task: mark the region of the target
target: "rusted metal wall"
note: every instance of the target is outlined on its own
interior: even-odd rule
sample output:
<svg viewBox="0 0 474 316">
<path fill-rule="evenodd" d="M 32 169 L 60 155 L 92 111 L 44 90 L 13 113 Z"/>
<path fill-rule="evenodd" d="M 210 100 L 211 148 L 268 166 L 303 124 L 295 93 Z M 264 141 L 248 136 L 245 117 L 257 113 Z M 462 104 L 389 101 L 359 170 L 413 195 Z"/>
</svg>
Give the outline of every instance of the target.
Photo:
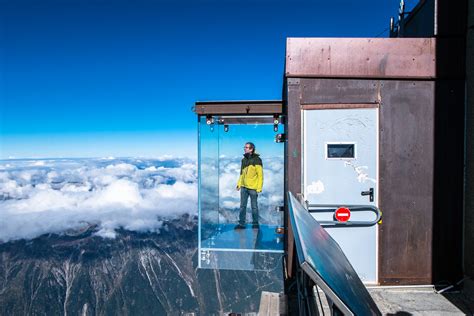
<svg viewBox="0 0 474 316">
<path fill-rule="evenodd" d="M 382 285 L 411 284 L 432 284 L 432 240 L 433 218 L 434 156 L 434 81 L 383 81 L 381 89 L 380 123 L 379 192 L 379 206 L 383 213 L 383 223 L 379 228 L 379 280 Z"/>
<path fill-rule="evenodd" d="M 380 158 L 379 165 L 379 205 L 383 212 L 384 220 L 379 229 L 379 254 L 378 271 L 380 284 L 421 284 L 432 283 L 433 202 L 435 158 L 435 88 L 436 62 L 435 57 L 436 39 L 352 39 L 302 38 L 287 40 L 284 103 L 288 121 L 288 138 L 286 158 L 286 188 L 295 194 L 302 193 L 301 138 L 301 108 L 338 107 L 349 108 L 362 104 L 379 105 L 380 122 L 379 147 Z"/>
<path fill-rule="evenodd" d="M 286 132 L 287 136 L 287 141 L 285 144 L 284 158 L 285 156 L 284 167 L 285 178 L 284 181 L 284 190 L 285 194 L 284 201 L 285 208 L 284 217 L 284 223 L 287 230 L 285 233 L 285 242 L 284 246 L 286 253 L 284 260 L 285 278 L 285 292 L 288 302 L 288 315 L 295 315 L 299 314 L 299 305 L 298 292 L 296 286 L 297 255 L 295 248 L 295 241 L 289 216 L 287 192 L 292 192 L 296 197 L 301 191 L 301 148 L 300 144 L 301 134 L 301 117 L 299 109 L 292 104 L 299 104 L 300 90 L 299 79 L 285 79 L 283 85 L 283 91 L 282 95 L 284 114 L 286 116 L 287 124 Z"/>
<path fill-rule="evenodd" d="M 301 94 L 300 89 L 299 79 L 289 79 L 285 81 L 286 90 L 284 93 L 284 106 L 287 122 L 287 127 L 286 132 L 287 136 L 287 140 L 285 148 L 285 181 L 284 185 L 285 189 L 285 206 L 288 207 L 286 192 L 291 192 L 296 196 L 302 192 L 301 175 L 302 170 L 301 161 L 301 115 L 299 107 L 293 105 L 299 104 Z M 286 243 L 285 248 L 287 252 L 286 267 L 288 277 L 293 278 L 295 269 L 294 264 L 295 260 L 294 245 L 294 240 L 288 215 L 288 208 L 285 211 L 285 226 L 288 230 L 286 236 Z"/>
<path fill-rule="evenodd" d="M 402 39 L 384 38 L 288 38 L 287 43 L 285 77 L 319 77 L 372 78 L 435 78 L 435 40 L 430 38 L 406 38 Z"/>
<path fill-rule="evenodd" d="M 434 151 L 434 81 L 417 81 L 342 79 L 288 78 L 288 120 L 289 124 L 288 137 L 288 188 L 294 193 L 301 193 L 301 127 L 300 122 L 301 108 L 308 105 L 337 104 L 342 108 L 346 107 L 350 108 L 354 104 L 379 104 L 380 112 L 380 156 L 379 169 L 380 179 L 379 202 L 384 218 L 383 223 L 379 228 L 379 283 L 384 284 L 426 284 L 431 282 L 433 187 Z"/>
</svg>

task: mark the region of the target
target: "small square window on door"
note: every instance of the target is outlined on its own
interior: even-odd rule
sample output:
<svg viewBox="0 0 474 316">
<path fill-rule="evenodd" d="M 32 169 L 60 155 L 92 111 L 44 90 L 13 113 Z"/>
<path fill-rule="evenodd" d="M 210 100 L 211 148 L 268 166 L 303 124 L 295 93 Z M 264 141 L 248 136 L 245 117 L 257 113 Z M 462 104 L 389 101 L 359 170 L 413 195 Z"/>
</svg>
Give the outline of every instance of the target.
<svg viewBox="0 0 474 316">
<path fill-rule="evenodd" d="M 326 148 L 325 149 L 326 155 L 326 159 L 355 159 L 356 157 L 356 144 L 352 142 L 333 142 L 329 143 L 325 143 Z"/>
</svg>

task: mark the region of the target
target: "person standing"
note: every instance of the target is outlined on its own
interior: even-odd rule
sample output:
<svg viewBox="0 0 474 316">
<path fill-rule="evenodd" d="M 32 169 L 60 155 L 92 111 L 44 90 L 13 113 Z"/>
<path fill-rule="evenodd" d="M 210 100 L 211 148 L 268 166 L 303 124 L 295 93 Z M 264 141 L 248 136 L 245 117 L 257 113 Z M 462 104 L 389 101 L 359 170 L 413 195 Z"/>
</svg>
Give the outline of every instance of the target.
<svg viewBox="0 0 474 316">
<path fill-rule="evenodd" d="M 241 200 L 240 204 L 239 223 L 235 227 L 235 229 L 240 229 L 245 228 L 246 216 L 246 210 L 249 196 L 250 196 L 252 215 L 252 228 L 259 228 L 258 198 L 258 194 L 262 192 L 263 182 L 263 166 L 261 158 L 255 151 L 255 145 L 251 142 L 247 142 L 244 147 L 244 157 L 242 158 L 241 165 L 240 174 L 236 188 L 240 192 Z"/>
</svg>

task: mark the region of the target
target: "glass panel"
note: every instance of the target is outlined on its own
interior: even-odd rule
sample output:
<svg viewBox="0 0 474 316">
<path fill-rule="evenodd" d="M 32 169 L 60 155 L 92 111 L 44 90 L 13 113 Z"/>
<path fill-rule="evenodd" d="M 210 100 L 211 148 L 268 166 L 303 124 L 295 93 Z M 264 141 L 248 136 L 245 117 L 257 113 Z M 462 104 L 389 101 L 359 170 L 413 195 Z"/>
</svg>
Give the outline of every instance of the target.
<svg viewBox="0 0 474 316">
<path fill-rule="evenodd" d="M 276 229 L 282 226 L 282 212 L 277 208 L 283 205 L 283 144 L 274 142 L 276 134 L 284 132 L 282 125 L 278 126 L 279 130 L 274 132 L 273 117 L 253 119 L 246 117 L 214 117 L 214 124 L 207 124 L 205 117 L 200 122 L 200 234 L 200 267 L 239 270 L 270 270 L 281 264 L 281 258 L 283 251 L 283 235 L 278 234 Z M 236 187 L 239 178 L 245 143 L 250 141 L 254 143 L 263 165 L 263 183 L 262 192 L 257 195 L 258 217 L 259 228 L 252 226 L 253 218 L 251 206 L 251 197 L 248 198 L 245 216 L 245 226 L 240 229 L 235 229 L 239 219 L 242 190 L 238 191 Z M 255 169 L 248 169 L 250 173 Z"/>
<path fill-rule="evenodd" d="M 327 147 L 327 158 L 355 158 L 355 144 L 329 144 L 328 142 Z"/>
<path fill-rule="evenodd" d="M 219 181 L 218 177 L 219 163 L 218 155 L 219 139 L 219 130 L 215 123 L 208 124 L 206 117 L 201 117 L 199 127 L 199 155 L 198 159 L 199 195 L 199 230 L 200 240 L 209 240 L 214 233 L 214 226 L 218 224 L 219 194 Z"/>
<path fill-rule="evenodd" d="M 337 304 L 338 299 L 356 315 L 381 315 L 376 305 L 354 269 L 337 243 L 328 233 L 295 198 L 290 192 L 289 197 L 289 214 L 294 234 L 299 263 L 312 279 L 316 283 L 324 290 L 325 287 L 331 290 L 325 290 L 326 294 Z"/>
</svg>

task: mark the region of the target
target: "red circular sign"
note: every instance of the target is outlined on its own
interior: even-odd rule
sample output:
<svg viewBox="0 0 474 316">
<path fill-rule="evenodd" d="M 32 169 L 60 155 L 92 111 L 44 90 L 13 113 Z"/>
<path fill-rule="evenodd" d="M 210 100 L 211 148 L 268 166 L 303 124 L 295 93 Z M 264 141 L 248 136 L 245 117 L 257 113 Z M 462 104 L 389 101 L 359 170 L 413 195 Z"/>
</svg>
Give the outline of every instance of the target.
<svg viewBox="0 0 474 316">
<path fill-rule="evenodd" d="M 335 219 L 340 222 L 347 222 L 350 218 L 351 213 L 349 209 L 345 207 L 341 207 L 337 209 L 334 214 Z"/>
</svg>

